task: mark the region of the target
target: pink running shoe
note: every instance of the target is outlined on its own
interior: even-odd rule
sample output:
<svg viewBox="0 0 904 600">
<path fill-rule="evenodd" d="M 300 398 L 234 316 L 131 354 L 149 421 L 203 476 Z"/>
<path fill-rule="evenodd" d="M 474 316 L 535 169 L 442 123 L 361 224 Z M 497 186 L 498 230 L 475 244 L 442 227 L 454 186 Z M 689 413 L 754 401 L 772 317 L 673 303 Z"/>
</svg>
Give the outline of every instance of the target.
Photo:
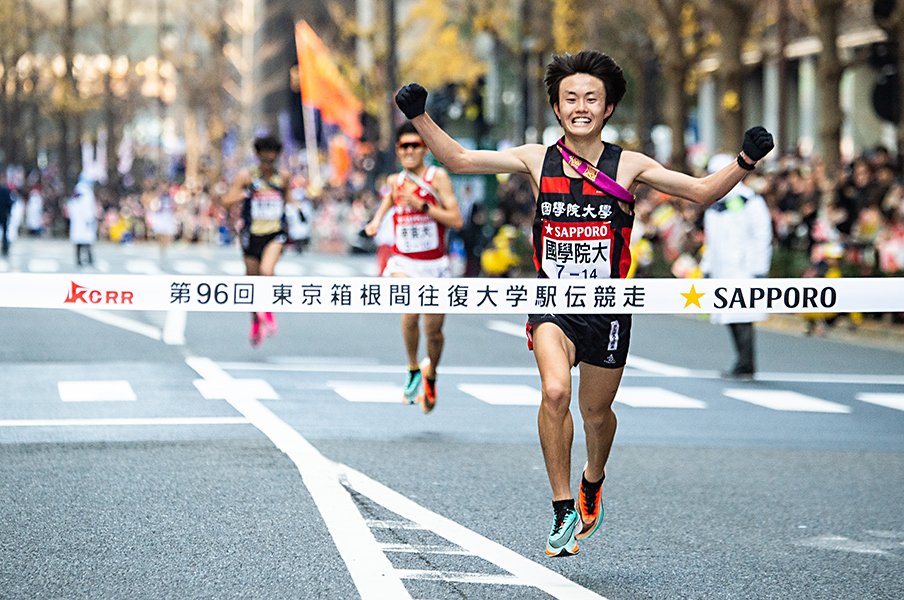
<svg viewBox="0 0 904 600">
<path fill-rule="evenodd" d="M 278 333 L 278 328 L 276 323 L 275 318 L 272 312 L 267 312 L 263 313 L 260 313 L 264 327 L 264 331 L 265 335 L 270 336 L 274 336 Z"/>
<path fill-rule="evenodd" d="M 255 318 L 252 322 L 250 334 L 250 341 L 251 345 L 255 348 L 259 347 L 264 341 L 264 333 L 262 329 L 262 325 L 261 320 Z"/>
</svg>

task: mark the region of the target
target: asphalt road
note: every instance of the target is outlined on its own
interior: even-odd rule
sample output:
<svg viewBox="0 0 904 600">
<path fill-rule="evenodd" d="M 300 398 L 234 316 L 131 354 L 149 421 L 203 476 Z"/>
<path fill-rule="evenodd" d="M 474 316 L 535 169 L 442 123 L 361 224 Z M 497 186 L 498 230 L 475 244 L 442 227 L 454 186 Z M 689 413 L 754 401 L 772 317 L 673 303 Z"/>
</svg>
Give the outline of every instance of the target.
<svg viewBox="0 0 904 600">
<path fill-rule="evenodd" d="M 437 408 L 430 416 L 397 401 L 403 377 L 403 357 L 397 315 L 278 315 L 280 334 L 255 350 L 247 342 L 248 316 L 228 313 L 189 313 L 181 345 L 159 340 L 167 316 L 160 313 L 118 313 L 125 321 L 98 321 L 104 315 L 21 309 L 0 310 L 0 598 L 608 598 L 612 600 L 692 598 L 844 598 L 895 599 L 904 597 L 904 516 L 904 350 L 757 329 L 760 372 L 755 382 L 724 381 L 717 376 L 732 360 L 727 329 L 696 319 L 668 316 L 636 316 L 631 359 L 616 403 L 619 427 L 605 485 L 606 522 L 573 558 L 546 559 L 543 549 L 551 518 L 549 490 L 536 433 L 537 377 L 532 357 L 516 334 L 523 322 L 514 316 L 449 316 Z M 4 270 L 71 271 L 69 245 L 20 240 Z M 232 273 L 239 259 L 236 248 L 176 248 L 161 269 Z M 372 257 L 286 256 L 286 274 L 371 274 Z M 131 272 L 158 264 L 155 248 L 100 246 L 98 271 Z M 577 478 L 584 458 L 577 412 L 573 472 Z"/>
</svg>

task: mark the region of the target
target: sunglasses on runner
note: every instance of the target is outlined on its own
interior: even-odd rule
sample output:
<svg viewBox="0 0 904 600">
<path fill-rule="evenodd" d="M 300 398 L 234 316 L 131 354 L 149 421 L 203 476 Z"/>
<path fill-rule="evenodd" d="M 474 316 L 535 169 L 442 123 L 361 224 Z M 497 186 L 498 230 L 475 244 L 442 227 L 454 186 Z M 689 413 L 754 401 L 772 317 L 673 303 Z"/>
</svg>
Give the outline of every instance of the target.
<svg viewBox="0 0 904 600">
<path fill-rule="evenodd" d="M 401 150 L 409 150 L 418 149 L 424 147 L 424 144 L 419 142 L 407 142 L 403 143 L 397 144 L 397 147 Z"/>
</svg>

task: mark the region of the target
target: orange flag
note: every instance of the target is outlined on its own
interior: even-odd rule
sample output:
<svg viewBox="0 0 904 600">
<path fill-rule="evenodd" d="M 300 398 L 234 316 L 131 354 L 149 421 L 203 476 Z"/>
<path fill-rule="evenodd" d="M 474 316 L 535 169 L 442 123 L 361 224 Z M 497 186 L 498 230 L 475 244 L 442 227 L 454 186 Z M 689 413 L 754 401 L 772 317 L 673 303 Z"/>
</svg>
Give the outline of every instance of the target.
<svg viewBox="0 0 904 600">
<path fill-rule="evenodd" d="M 359 140 L 363 132 L 360 117 L 363 106 L 361 102 L 352 92 L 333 61 L 327 48 L 319 37 L 304 20 L 297 22 L 295 29 L 302 103 L 319 110 L 323 121 L 338 126 L 347 136 Z"/>
</svg>

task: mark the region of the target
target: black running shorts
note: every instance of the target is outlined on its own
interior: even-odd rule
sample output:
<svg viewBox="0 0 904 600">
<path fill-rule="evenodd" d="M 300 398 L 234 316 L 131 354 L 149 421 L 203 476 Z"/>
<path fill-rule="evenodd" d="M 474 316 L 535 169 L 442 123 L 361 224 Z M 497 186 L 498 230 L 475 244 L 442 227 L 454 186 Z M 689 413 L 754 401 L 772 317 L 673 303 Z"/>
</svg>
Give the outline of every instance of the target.
<svg viewBox="0 0 904 600">
<path fill-rule="evenodd" d="M 527 327 L 528 337 L 528 346 L 532 349 L 531 329 L 540 323 L 548 322 L 556 324 L 575 347 L 575 366 L 581 362 L 604 368 L 617 369 L 625 366 L 628 353 L 632 320 L 632 314 L 607 315 L 587 314 L 531 314 L 528 319 Z"/>
<path fill-rule="evenodd" d="M 261 260 L 264 249 L 269 243 L 274 242 L 285 244 L 287 240 L 287 236 L 284 230 L 270 234 L 264 235 L 252 235 L 247 232 L 242 233 L 241 243 L 244 256 Z"/>
</svg>

